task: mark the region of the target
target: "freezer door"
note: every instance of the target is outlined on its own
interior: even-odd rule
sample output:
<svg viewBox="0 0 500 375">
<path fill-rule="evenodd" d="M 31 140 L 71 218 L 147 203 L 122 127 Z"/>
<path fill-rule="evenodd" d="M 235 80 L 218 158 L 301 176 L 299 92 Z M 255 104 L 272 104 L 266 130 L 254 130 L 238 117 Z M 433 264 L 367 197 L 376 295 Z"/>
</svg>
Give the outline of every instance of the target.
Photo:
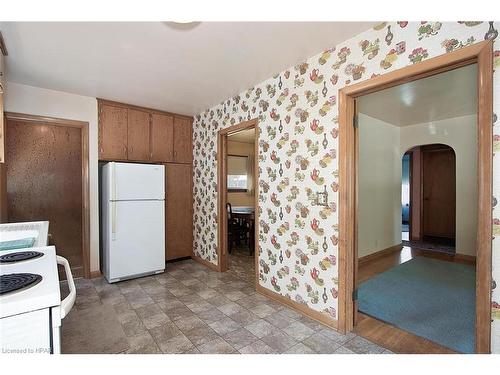
<svg viewBox="0 0 500 375">
<path fill-rule="evenodd" d="M 110 200 L 163 200 L 165 196 L 165 192 L 164 165 L 124 163 L 110 163 Z"/>
<path fill-rule="evenodd" d="M 109 250 L 107 255 L 106 276 L 109 281 L 118 281 L 115 279 L 128 278 L 138 275 L 160 271 L 165 269 L 165 238 L 164 201 L 118 201 L 116 202 L 108 202 L 108 215 L 110 233 L 108 238 Z"/>
</svg>

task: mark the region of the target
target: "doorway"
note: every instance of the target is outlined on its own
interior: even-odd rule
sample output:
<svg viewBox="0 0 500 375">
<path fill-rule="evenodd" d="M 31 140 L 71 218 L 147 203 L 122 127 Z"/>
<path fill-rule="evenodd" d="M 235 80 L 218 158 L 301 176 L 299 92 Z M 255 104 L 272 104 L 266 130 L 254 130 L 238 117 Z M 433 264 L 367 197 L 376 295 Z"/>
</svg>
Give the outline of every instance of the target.
<svg viewBox="0 0 500 375">
<path fill-rule="evenodd" d="M 359 150 L 358 135 L 353 120 L 356 113 L 356 99 L 368 94 L 456 69 L 473 64 L 477 64 L 477 99 L 474 103 L 477 107 L 477 177 L 478 197 L 476 201 L 477 210 L 475 227 L 477 231 L 475 273 L 475 353 L 489 353 L 491 322 L 490 314 L 491 292 L 491 234 L 492 168 L 492 41 L 485 41 L 387 74 L 341 89 L 339 93 L 339 166 L 340 192 L 339 201 L 343 203 L 339 208 L 340 257 L 339 266 L 339 328 L 345 332 L 351 331 L 358 320 L 356 295 L 355 291 L 359 277 L 358 264 L 357 224 L 359 219 L 357 210 L 358 204 L 357 200 L 359 187 L 357 176 L 357 161 Z"/>
<path fill-rule="evenodd" d="M 6 113 L 6 131 L 5 180 L 7 195 L 7 222 L 40 221 L 49 221 L 49 245 L 55 245 L 58 255 L 64 256 L 69 262 L 75 277 L 90 277 L 89 262 L 89 202 L 88 161 L 88 123 L 78 121 L 12 113 Z"/>
<path fill-rule="evenodd" d="M 219 199 L 218 210 L 218 259 L 218 270 L 222 272 L 226 271 L 231 267 L 244 278 L 257 278 L 258 246 L 257 236 L 258 230 L 258 120 L 254 119 L 221 130 L 218 134 L 218 152 L 217 156 L 218 174 L 218 195 Z"/>
<path fill-rule="evenodd" d="M 429 144 L 415 146 L 404 154 L 402 160 L 402 244 L 413 248 L 444 253 L 452 255 L 456 253 L 455 249 L 456 239 L 456 225 L 457 221 L 456 212 L 456 154 L 452 147 L 444 144 Z M 475 187 L 470 185 L 471 199 L 477 195 Z M 475 174 L 475 170 L 466 173 Z"/>
</svg>

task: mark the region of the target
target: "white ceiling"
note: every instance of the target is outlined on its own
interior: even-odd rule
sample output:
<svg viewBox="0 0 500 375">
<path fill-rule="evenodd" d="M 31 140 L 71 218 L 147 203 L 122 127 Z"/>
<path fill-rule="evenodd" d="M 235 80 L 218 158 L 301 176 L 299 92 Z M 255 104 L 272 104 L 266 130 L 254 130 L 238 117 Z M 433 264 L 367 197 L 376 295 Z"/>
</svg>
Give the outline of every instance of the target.
<svg viewBox="0 0 500 375">
<path fill-rule="evenodd" d="M 229 97 L 235 95 L 283 70 L 372 27 L 374 23 L 362 22 L 247 22 L 215 23 L 205 22 L 183 25 L 166 22 L 72 23 L 59 23 L 1 22 L 0 26 L 9 52 L 6 61 L 8 81 L 94 97 L 98 97 L 190 115 L 195 115 Z"/>
<path fill-rule="evenodd" d="M 463 116 L 477 113 L 477 64 L 467 66 L 433 76 L 390 88 L 367 95 L 357 99 L 356 104 L 359 112 L 397 126 L 405 126 Z"/>
<path fill-rule="evenodd" d="M 228 135 L 228 139 L 229 141 L 233 141 L 247 143 L 255 143 L 255 129 L 246 129 L 248 130 L 243 130 L 239 132 Z"/>
</svg>

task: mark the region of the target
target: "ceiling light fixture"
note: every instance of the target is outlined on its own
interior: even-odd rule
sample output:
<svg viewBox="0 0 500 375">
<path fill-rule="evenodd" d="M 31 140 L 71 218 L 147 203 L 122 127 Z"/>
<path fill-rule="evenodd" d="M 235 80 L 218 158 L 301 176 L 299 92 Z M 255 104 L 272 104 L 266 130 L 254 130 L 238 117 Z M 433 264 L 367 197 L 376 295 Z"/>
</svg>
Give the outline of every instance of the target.
<svg viewBox="0 0 500 375">
<path fill-rule="evenodd" d="M 171 29 L 180 30 L 190 30 L 195 28 L 201 23 L 200 21 L 182 20 L 177 20 L 175 21 L 168 21 L 162 22 L 165 26 Z"/>
</svg>

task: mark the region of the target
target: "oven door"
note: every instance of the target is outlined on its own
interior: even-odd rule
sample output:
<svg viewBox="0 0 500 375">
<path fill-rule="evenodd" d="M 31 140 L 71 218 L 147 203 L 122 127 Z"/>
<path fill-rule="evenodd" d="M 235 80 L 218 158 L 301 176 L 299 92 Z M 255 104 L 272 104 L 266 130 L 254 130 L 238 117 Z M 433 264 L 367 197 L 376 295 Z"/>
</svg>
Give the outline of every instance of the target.
<svg viewBox="0 0 500 375">
<path fill-rule="evenodd" d="M 52 339 L 52 324 L 51 309 L 47 308 L 45 309 L 37 310 L 0 319 L 0 344 L 2 354 L 12 353 L 27 354 L 49 354 L 53 352 Z"/>
</svg>

